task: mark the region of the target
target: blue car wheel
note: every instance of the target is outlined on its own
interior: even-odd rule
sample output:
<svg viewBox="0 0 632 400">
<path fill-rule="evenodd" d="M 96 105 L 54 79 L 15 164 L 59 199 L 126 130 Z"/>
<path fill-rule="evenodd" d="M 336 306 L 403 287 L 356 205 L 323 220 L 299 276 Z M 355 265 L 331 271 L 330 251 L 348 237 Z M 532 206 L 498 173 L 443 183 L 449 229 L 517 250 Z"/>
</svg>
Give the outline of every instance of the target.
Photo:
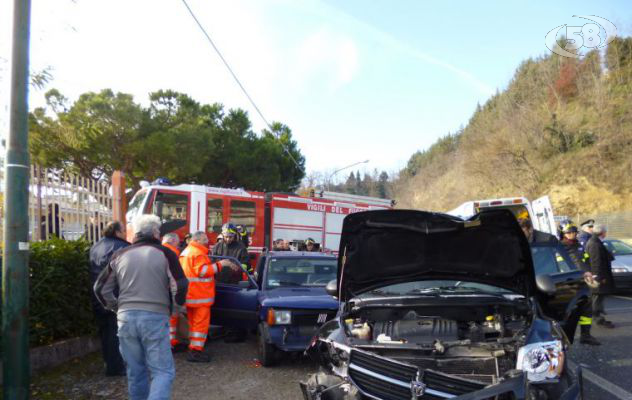
<svg viewBox="0 0 632 400">
<path fill-rule="evenodd" d="M 268 343 L 267 338 L 268 336 L 267 331 L 267 327 L 265 323 L 261 323 L 258 328 L 258 349 L 259 359 L 262 365 L 265 367 L 273 366 L 277 361 L 279 356 L 278 351 L 272 344 Z"/>
</svg>

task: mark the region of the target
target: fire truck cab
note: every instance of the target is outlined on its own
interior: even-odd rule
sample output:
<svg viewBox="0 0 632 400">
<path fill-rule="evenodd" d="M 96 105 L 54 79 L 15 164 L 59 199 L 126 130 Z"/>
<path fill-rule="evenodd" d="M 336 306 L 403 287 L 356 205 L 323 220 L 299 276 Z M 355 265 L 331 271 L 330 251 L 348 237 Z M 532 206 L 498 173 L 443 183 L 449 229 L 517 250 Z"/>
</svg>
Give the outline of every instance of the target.
<svg viewBox="0 0 632 400">
<path fill-rule="evenodd" d="M 223 224 L 229 222 L 246 227 L 250 240 L 249 251 L 253 262 L 265 248 L 271 248 L 273 240 L 282 239 L 290 241 L 303 241 L 310 237 L 320 244 L 320 248 L 337 251 L 342 227 L 342 221 L 347 214 L 367 210 L 392 208 L 392 200 L 330 192 L 316 192 L 313 197 L 302 197 L 295 194 L 279 193 L 267 193 L 237 189 L 220 188 L 189 184 L 175 185 L 147 185 L 139 190 L 131 200 L 126 217 L 128 224 L 136 216 L 142 214 L 155 214 L 163 221 L 162 234 L 175 231 L 182 240 L 186 234 L 198 231 L 205 231 L 209 237 L 210 245 L 215 244 Z"/>
</svg>

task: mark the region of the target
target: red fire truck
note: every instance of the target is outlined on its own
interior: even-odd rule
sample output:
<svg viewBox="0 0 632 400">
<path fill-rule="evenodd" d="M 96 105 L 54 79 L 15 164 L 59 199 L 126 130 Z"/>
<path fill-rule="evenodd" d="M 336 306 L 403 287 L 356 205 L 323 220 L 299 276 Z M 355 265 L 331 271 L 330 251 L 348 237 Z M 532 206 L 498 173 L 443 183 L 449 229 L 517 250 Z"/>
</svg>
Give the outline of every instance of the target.
<svg viewBox="0 0 632 400">
<path fill-rule="evenodd" d="M 153 214 L 159 216 L 163 222 L 162 233 L 175 232 L 182 238 L 188 233 L 198 231 L 205 231 L 209 237 L 210 243 L 214 244 L 223 224 L 229 221 L 237 225 L 246 226 L 250 239 L 249 253 L 257 256 L 265 247 L 270 248 L 273 240 L 303 241 L 311 237 L 324 249 L 334 251 L 338 249 L 343 218 L 348 214 L 360 211 L 391 208 L 393 204 L 392 200 L 324 191 L 315 193 L 310 197 L 302 197 L 296 194 L 255 192 L 241 189 L 230 189 L 188 184 L 174 186 L 160 185 L 147 185 L 137 192 L 129 204 L 127 215 L 127 222 L 131 222 L 134 217 L 141 214 Z"/>
</svg>

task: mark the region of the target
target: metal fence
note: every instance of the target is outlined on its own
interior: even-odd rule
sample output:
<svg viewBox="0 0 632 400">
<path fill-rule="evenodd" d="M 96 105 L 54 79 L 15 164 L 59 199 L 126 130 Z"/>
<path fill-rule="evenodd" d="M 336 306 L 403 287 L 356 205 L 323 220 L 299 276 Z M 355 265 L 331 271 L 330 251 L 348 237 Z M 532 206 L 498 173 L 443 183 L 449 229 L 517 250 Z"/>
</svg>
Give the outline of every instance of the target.
<svg viewBox="0 0 632 400">
<path fill-rule="evenodd" d="M 628 211 L 607 213 L 585 215 L 579 214 L 573 216 L 575 224 L 579 224 L 584 221 L 590 219 L 594 219 L 596 223 L 604 224 L 607 228 L 609 237 L 627 240 L 632 239 L 632 210 Z"/>
<path fill-rule="evenodd" d="M 102 236 L 104 228 L 112 219 L 112 197 L 109 183 L 65 173 L 53 169 L 43 168 L 33 165 L 31 169 L 29 191 L 29 238 L 33 241 L 45 240 L 55 236 L 69 240 L 74 240 L 83 236 L 91 242 L 98 240 Z M 4 180 L 3 171 L 0 171 L 0 181 L 4 195 Z M 0 230 L 4 219 L 0 218 Z"/>
</svg>

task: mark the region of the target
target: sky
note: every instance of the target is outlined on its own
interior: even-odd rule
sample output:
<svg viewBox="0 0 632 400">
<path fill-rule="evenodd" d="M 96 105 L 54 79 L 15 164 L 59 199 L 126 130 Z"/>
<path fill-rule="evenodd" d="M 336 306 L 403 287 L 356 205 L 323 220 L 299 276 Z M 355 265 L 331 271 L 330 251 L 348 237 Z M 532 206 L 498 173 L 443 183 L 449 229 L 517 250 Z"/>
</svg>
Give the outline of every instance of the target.
<svg viewBox="0 0 632 400">
<path fill-rule="evenodd" d="M 290 127 L 307 161 L 307 170 L 327 174 L 367 158 L 370 162 L 353 167 L 362 171 L 385 170 L 391 173 L 403 168 L 414 151 L 426 149 L 439 138 L 466 125 L 476 107 L 508 84 L 515 70 L 526 58 L 546 55 L 545 35 L 552 29 L 564 24 L 580 26 L 587 22 L 572 15 L 598 15 L 615 24 L 619 35 L 630 35 L 632 24 L 632 3 L 621 1 L 514 2 L 510 1 L 452 2 L 405 0 L 188 0 L 189 4 L 268 121 L 281 121 Z M 30 90 L 30 109 L 44 105 L 44 91 L 55 87 L 73 101 L 82 93 L 106 88 L 133 94 L 136 101 L 146 105 L 149 93 L 162 88 L 185 92 L 201 103 L 221 103 L 228 107 L 248 110 L 255 133 L 266 127 L 179 0 L 32 0 L 31 70 L 40 70 L 50 66 L 53 79 L 44 90 Z M 0 129 L 4 135 L 8 130 L 8 101 L 12 0 L 0 0 Z M 333 178 L 343 180 L 346 170 Z"/>
</svg>

